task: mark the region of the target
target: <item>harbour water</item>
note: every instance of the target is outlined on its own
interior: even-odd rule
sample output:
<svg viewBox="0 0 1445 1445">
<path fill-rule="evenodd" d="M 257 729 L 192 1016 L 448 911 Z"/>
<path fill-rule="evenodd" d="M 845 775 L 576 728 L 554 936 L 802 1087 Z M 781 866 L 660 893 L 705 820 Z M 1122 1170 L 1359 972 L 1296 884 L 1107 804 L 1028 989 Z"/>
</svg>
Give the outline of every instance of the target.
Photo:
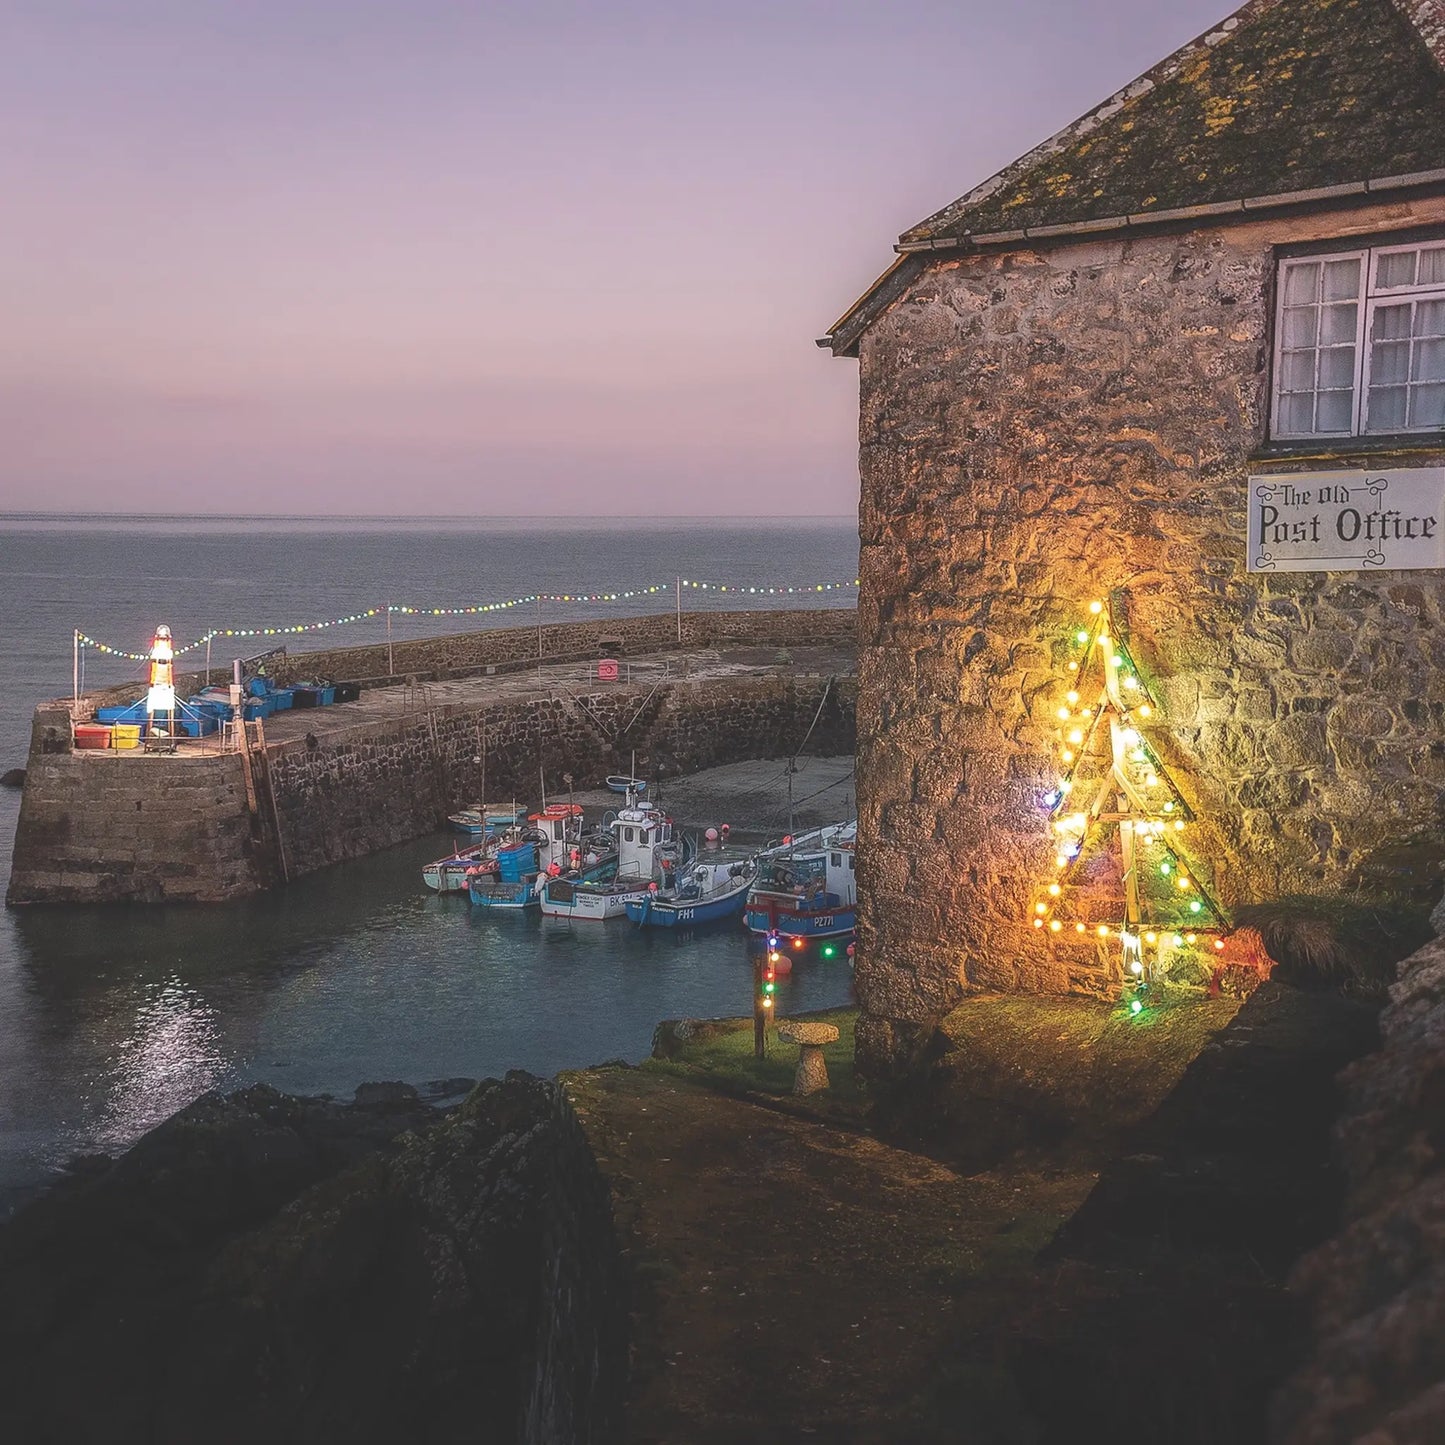
<svg viewBox="0 0 1445 1445">
<path fill-rule="evenodd" d="M 612 1058 L 641 1059 L 659 1018 L 744 1013 L 750 1005 L 750 967 L 740 931 L 685 938 L 608 926 L 473 915 L 464 901 L 427 895 L 417 870 L 450 845 L 442 834 L 305 879 L 271 896 L 228 907 L 8 910 L 0 920 L 0 1211 L 17 1204 L 75 1154 L 117 1151 L 203 1091 L 263 1080 L 291 1092 L 349 1094 L 358 1082 L 394 1078 L 418 1084 L 524 1068 L 543 1075 Z M 34 703 L 70 691 L 73 629 L 126 651 L 144 651 L 156 622 L 167 622 L 180 643 L 217 627 L 260 628 L 330 620 L 378 606 L 460 607 L 532 595 L 663 590 L 617 603 L 544 603 L 545 621 L 580 620 L 672 608 L 677 576 L 738 587 L 807 589 L 856 577 L 857 539 L 853 519 L 665 522 L 579 519 L 571 523 L 121 518 L 70 520 L 0 515 L 0 605 L 8 630 L 0 655 L 0 770 L 23 765 Z M 796 969 L 780 1002 L 786 1011 L 833 1006 L 850 998 L 848 967 L 814 960 Z M 301 638 L 295 648 L 382 640 L 386 622 L 381 617 Z M 853 606 L 853 590 L 747 595 L 752 605 Z M 137 664 L 85 649 L 86 681 L 92 686 L 139 676 Z M 393 615 L 394 637 L 467 629 L 472 619 L 415 617 Z M 19 792 L 0 789 L 0 876 L 8 877 Z M 735 606 L 730 593 L 688 589 L 686 607 Z"/>
</svg>

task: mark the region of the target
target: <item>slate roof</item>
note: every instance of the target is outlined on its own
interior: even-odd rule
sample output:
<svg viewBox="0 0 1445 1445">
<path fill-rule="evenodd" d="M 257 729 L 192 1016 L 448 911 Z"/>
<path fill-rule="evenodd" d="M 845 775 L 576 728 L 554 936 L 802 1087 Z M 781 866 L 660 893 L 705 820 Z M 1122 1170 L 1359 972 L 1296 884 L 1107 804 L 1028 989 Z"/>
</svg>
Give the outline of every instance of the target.
<svg viewBox="0 0 1445 1445">
<path fill-rule="evenodd" d="M 1042 226 L 1058 226 L 1266 196 L 1445 168 L 1445 0 L 1252 0 L 1219 26 L 1190 43 L 1100 106 L 974 190 L 902 235 L 900 247 Z"/>
</svg>

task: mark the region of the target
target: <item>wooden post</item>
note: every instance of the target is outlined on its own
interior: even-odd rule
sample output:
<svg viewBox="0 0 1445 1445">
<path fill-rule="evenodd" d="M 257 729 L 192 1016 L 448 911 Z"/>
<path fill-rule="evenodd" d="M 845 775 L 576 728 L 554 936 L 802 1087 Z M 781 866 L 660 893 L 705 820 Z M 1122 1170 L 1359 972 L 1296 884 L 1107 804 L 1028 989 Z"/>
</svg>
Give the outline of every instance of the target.
<svg viewBox="0 0 1445 1445">
<path fill-rule="evenodd" d="M 387 608 L 387 638 L 388 660 L 388 677 L 395 676 L 393 654 L 392 627 L 392 604 L 388 601 Z"/>
<path fill-rule="evenodd" d="M 760 1060 L 766 1058 L 766 1031 L 767 1009 L 764 1002 L 765 996 L 763 991 L 764 967 L 767 957 L 766 947 L 758 956 L 754 968 L 754 1056 Z"/>
<path fill-rule="evenodd" d="M 73 629 L 73 698 L 78 701 L 79 695 L 79 668 L 80 634 L 79 629 Z"/>
<path fill-rule="evenodd" d="M 681 602 L 681 579 L 678 575 L 676 583 L 676 611 L 677 640 L 680 645 L 682 641 Z"/>
</svg>

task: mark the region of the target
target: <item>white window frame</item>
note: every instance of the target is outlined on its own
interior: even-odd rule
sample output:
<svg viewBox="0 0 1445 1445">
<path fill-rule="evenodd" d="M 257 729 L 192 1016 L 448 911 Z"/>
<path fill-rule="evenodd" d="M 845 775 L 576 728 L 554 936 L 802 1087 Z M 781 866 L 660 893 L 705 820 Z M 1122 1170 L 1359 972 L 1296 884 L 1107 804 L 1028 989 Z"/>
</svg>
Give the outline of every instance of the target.
<svg viewBox="0 0 1445 1445">
<path fill-rule="evenodd" d="M 1380 303 L 1392 304 L 1421 297 L 1445 299 L 1445 283 L 1377 288 L 1380 261 L 1385 256 L 1443 245 L 1445 238 L 1431 237 L 1412 242 L 1284 257 L 1277 262 L 1270 417 L 1270 439 L 1277 441 L 1313 441 L 1343 439 L 1367 439 L 1371 436 L 1441 433 L 1445 428 L 1435 425 L 1393 428 L 1389 433 L 1370 433 L 1368 429 L 1371 347 L 1369 343 L 1375 310 Z M 1316 264 L 1359 259 L 1363 284 L 1358 300 L 1351 426 L 1349 431 L 1286 432 L 1280 428 L 1279 417 L 1283 397 L 1284 319 L 1287 273 L 1291 266 Z"/>
</svg>

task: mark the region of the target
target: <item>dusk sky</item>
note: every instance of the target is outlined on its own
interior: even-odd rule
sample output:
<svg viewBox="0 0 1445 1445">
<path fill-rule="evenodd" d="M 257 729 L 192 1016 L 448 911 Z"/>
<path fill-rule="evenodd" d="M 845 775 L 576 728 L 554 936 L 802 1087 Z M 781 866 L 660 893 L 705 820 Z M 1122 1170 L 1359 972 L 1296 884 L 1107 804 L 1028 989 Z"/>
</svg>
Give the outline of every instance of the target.
<svg viewBox="0 0 1445 1445">
<path fill-rule="evenodd" d="M 819 352 L 812 343 L 890 261 L 897 233 L 953 199 L 1227 13 L 1229 0 L 700 0 L 462 4 L 425 0 L 0 0 L 0 509 L 474 515 L 852 513 L 856 503 L 856 365 Z"/>
</svg>

